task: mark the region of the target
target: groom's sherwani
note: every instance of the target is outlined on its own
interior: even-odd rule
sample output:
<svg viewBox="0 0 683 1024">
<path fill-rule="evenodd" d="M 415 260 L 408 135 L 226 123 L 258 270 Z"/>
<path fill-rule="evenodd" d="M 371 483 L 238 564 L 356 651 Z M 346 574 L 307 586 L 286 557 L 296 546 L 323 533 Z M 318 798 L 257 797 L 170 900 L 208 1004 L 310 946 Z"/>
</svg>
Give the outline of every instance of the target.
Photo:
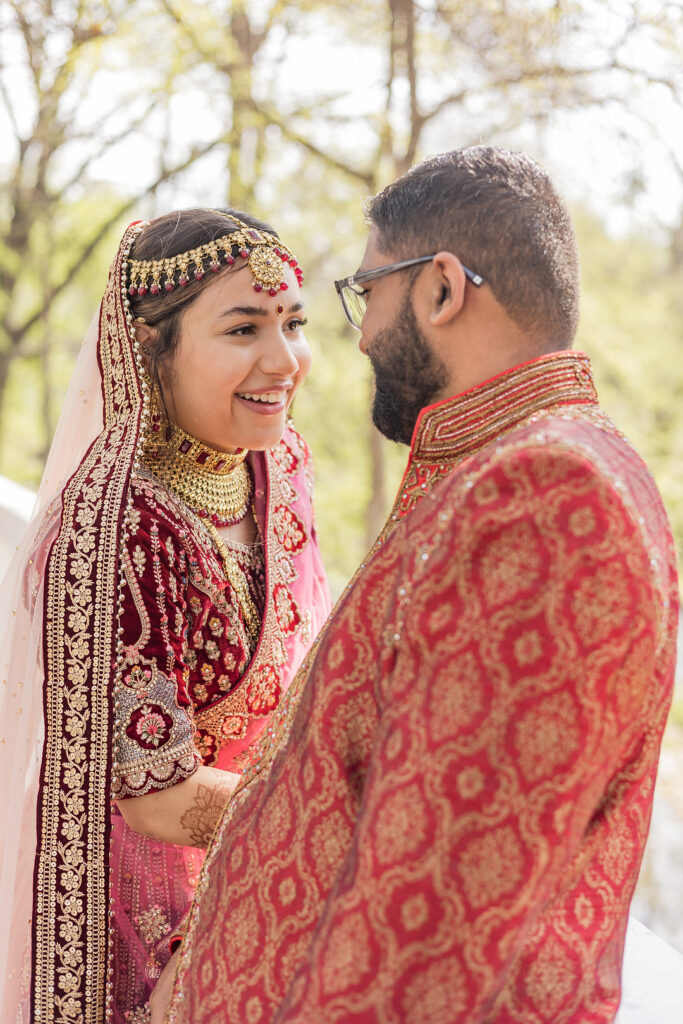
<svg viewBox="0 0 683 1024">
<path fill-rule="evenodd" d="M 647 832 L 660 741 L 672 690 L 677 605 L 675 556 L 663 506 L 644 464 L 599 410 L 587 357 L 565 351 L 528 363 L 421 413 L 401 491 L 384 535 L 341 599 L 293 687 L 299 696 L 275 722 L 262 759 L 233 801 L 210 849 L 184 950 L 171 1019 L 175 1024 L 334 1024 L 504 1024 L 609 1022 L 617 1009 L 626 918 Z"/>
</svg>

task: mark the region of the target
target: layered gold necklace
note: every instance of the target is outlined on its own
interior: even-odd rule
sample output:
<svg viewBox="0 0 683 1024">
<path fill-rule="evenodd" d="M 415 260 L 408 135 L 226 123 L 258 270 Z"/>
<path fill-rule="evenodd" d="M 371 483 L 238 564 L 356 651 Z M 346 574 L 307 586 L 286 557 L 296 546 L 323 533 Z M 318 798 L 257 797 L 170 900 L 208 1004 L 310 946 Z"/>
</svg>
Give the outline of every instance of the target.
<svg viewBox="0 0 683 1024">
<path fill-rule="evenodd" d="M 246 461 L 247 449 L 240 449 L 235 453 L 223 453 L 198 440 L 177 425 L 154 420 L 156 413 L 152 410 L 151 427 L 143 455 L 143 462 L 163 483 L 197 514 L 210 519 L 215 527 L 234 525 L 243 520 L 249 508 L 252 495 L 252 481 Z"/>
<path fill-rule="evenodd" d="M 241 449 L 234 453 L 223 453 L 200 441 L 169 420 L 162 411 L 154 388 L 152 395 L 150 420 L 141 461 L 169 490 L 202 519 L 223 564 L 226 577 L 237 597 L 252 644 L 257 642 L 260 631 L 260 615 L 251 595 L 245 574 L 220 534 L 218 528 L 237 524 L 245 518 L 251 503 L 253 488 L 252 479 L 246 461 L 247 449 Z"/>
</svg>

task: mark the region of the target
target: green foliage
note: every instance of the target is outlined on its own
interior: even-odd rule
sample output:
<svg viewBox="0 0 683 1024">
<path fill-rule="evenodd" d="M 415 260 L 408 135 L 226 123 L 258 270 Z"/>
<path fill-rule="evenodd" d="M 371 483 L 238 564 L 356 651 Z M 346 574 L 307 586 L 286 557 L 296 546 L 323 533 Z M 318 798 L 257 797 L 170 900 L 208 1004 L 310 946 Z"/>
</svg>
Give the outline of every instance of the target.
<svg viewBox="0 0 683 1024">
<path fill-rule="evenodd" d="M 617 240 L 607 237 L 597 222 L 579 213 L 576 218 L 582 262 L 582 315 L 576 344 L 592 357 L 602 406 L 643 457 L 657 481 L 671 520 L 679 556 L 683 553 L 683 475 L 680 470 L 683 447 L 683 326 L 681 307 L 683 267 L 673 265 L 669 248 L 638 237 Z"/>
<path fill-rule="evenodd" d="M 300 258 L 306 272 L 307 334 L 314 356 L 313 371 L 296 401 L 295 419 L 313 450 L 316 468 L 316 499 L 319 536 L 333 591 L 338 594 L 366 552 L 365 510 L 373 487 L 369 449 L 369 413 L 372 378 L 366 358 L 358 350 L 358 334 L 347 325 L 331 281 L 350 272 L 361 262 L 365 239 L 357 186 L 349 186 L 332 207 L 327 198 L 325 173 L 318 168 L 297 179 L 301 193 L 286 203 L 276 187 L 268 205 L 285 212 L 279 218 L 262 209 Z M 680 472 L 680 455 L 683 450 L 683 322 L 680 315 L 681 270 L 672 268 L 669 248 L 637 238 L 609 239 L 598 222 L 578 210 L 576 217 L 583 271 L 582 315 L 577 344 L 592 356 L 602 405 L 647 461 L 660 487 L 673 525 L 679 552 L 683 550 L 683 476 Z M 5 400 L 5 427 L 0 444 L 0 472 L 36 488 L 47 444 L 42 415 L 44 383 L 39 358 L 17 360 L 13 367 Z M 51 337 L 50 376 L 54 419 L 80 344 L 103 290 L 108 264 L 119 238 L 113 230 L 74 284 L 57 300 L 50 318 Z M 118 200 L 114 194 L 102 193 L 63 206 L 53 229 L 64 262 L 104 203 Z M 407 456 L 406 448 L 386 442 L 386 512 L 399 484 Z"/>
<path fill-rule="evenodd" d="M 0 412 L 0 472 L 30 487 L 38 487 L 45 458 L 77 353 L 104 289 L 108 268 L 125 223 L 109 231 L 68 287 L 55 299 L 48 313 L 38 319 L 26 335 L 22 353 L 12 364 Z M 17 321 L 26 320 L 40 303 L 43 288 L 63 277 L 80 249 L 91 236 L 94 225 L 102 222 L 124 200 L 112 188 L 92 186 L 82 197 L 70 202 L 61 201 L 49 225 L 41 220 L 34 222 L 31 234 L 31 251 L 26 261 L 26 269 L 14 294 L 13 316 Z"/>
<path fill-rule="evenodd" d="M 314 370 L 297 402 L 296 417 L 316 456 L 320 538 L 335 591 L 340 589 L 362 557 L 378 520 L 369 521 L 368 500 L 380 490 L 387 512 L 405 464 L 406 449 L 384 443 L 383 481 L 372 479 L 369 422 L 371 381 L 366 360 L 357 351 L 357 337 L 344 320 L 330 281 L 358 267 L 365 243 L 361 199 L 408 167 L 425 149 L 477 138 L 516 144 L 509 131 L 517 123 L 542 127 L 555 111 L 599 106 L 628 79 L 613 55 L 636 38 L 648 38 L 657 85 L 675 89 L 682 24 L 674 5 L 647 18 L 638 0 L 625 0 L 623 18 L 588 0 L 448 0 L 442 3 L 392 2 L 322 5 L 316 0 L 293 4 L 278 0 L 114 0 L 106 3 L 23 5 L 32 30 L 22 33 L 15 17 L 5 25 L 23 64 L 35 120 L 0 171 L 8 189 L 0 204 L 0 470 L 35 487 L 70 367 L 102 291 L 108 263 L 126 219 L 118 216 L 129 197 L 138 214 L 162 212 L 177 205 L 234 203 L 271 219 L 304 264 Z M 594 359 L 601 397 L 608 411 L 649 462 L 664 495 L 680 547 L 683 543 L 683 481 L 675 460 L 683 447 L 680 275 L 665 244 L 608 238 L 597 222 L 580 213 L 578 223 L 584 263 L 584 300 L 579 342 Z M 136 144 L 124 196 L 96 183 L 100 156 L 131 140 Z M 629 78 L 634 103 L 650 79 L 635 68 Z M 83 266 L 53 303 L 50 294 L 83 256 Z M 17 353 L 3 395 L 3 356 Z M 117 221 L 88 256 L 89 244 L 111 220 Z M 182 116 L 184 99 L 197 111 L 197 125 Z M 343 77 L 336 76 L 332 49 L 344 56 Z M 7 86 L 0 99 L 12 111 Z M 330 50 L 329 68 L 319 60 Z"/>
</svg>

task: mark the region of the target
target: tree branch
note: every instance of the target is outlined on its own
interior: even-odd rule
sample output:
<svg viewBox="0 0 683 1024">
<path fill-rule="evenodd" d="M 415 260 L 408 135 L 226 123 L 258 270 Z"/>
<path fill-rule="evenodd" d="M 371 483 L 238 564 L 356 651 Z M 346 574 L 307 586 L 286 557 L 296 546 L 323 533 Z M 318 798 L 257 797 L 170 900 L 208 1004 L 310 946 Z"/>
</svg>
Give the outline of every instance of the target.
<svg viewBox="0 0 683 1024">
<path fill-rule="evenodd" d="M 79 182 L 89 165 L 105 154 L 110 148 L 129 135 L 132 131 L 140 126 L 149 115 L 156 105 L 156 98 L 152 98 L 143 113 L 127 124 L 117 133 L 103 140 L 97 151 L 89 153 L 83 160 L 67 181 L 59 187 L 62 194 Z M 79 137 L 70 135 L 65 143 L 74 141 Z M 50 198 L 59 198 L 54 193 L 50 193 Z M 86 138 L 93 138 L 92 132 Z"/>
<path fill-rule="evenodd" d="M 2 98 L 14 133 L 17 140 L 21 138 L 20 130 L 13 105 L 12 105 L 4 80 L 0 74 L 0 95 Z"/>
<path fill-rule="evenodd" d="M 70 283 L 112 227 L 133 208 L 156 190 L 161 184 L 180 173 L 196 161 L 227 140 L 222 135 L 201 147 L 195 147 L 183 161 L 172 168 L 163 170 L 152 183 L 141 192 L 123 202 L 107 220 L 100 225 L 86 245 L 64 274 L 58 284 L 53 287 L 45 302 L 14 332 L 24 336 L 48 311 L 58 296 Z"/>
<path fill-rule="evenodd" d="M 367 188 L 372 188 L 374 179 L 372 172 L 353 167 L 322 149 L 295 129 L 292 125 L 258 104 L 254 102 L 253 110 L 263 118 L 266 124 L 272 124 L 278 127 L 286 139 L 301 146 L 311 154 L 319 159 L 329 166 L 360 182 Z"/>
</svg>

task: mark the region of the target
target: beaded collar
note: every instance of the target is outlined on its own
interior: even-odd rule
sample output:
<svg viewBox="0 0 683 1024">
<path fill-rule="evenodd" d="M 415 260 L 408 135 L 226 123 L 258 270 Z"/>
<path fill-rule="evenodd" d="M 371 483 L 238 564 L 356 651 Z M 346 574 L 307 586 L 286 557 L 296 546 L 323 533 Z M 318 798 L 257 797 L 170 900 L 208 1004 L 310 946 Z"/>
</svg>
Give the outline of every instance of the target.
<svg viewBox="0 0 683 1024">
<path fill-rule="evenodd" d="M 506 371 L 458 395 L 423 409 L 416 424 L 411 447 L 411 460 L 423 463 L 458 462 L 480 450 L 496 438 L 534 413 L 552 406 L 570 404 L 597 404 L 598 400 L 588 356 L 581 352 L 565 351 L 541 357 Z"/>
<path fill-rule="evenodd" d="M 474 454 L 537 412 L 564 405 L 597 405 L 598 400 L 589 359 L 584 352 L 562 351 L 544 356 L 510 369 L 460 394 L 424 408 L 419 415 L 414 431 L 408 464 L 389 522 L 401 518 L 414 507 L 418 491 L 428 490 L 444 475 L 466 458 Z"/>
<path fill-rule="evenodd" d="M 160 420 L 162 414 L 154 407 L 151 412 L 152 428 L 142 454 L 142 462 L 166 486 L 190 508 L 201 517 L 217 526 L 232 525 L 241 521 L 249 508 L 252 492 L 252 480 L 245 461 L 248 450 L 240 449 L 236 454 L 224 453 L 208 446 L 174 424 L 155 422 Z"/>
</svg>

